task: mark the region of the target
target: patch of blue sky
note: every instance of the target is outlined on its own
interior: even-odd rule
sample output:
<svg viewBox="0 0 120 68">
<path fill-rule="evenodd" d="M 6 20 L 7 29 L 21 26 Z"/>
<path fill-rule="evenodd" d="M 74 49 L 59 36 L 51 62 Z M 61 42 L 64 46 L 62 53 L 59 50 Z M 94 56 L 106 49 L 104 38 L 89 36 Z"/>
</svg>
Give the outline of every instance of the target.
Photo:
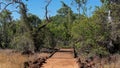
<svg viewBox="0 0 120 68">
<path fill-rule="evenodd" d="M 31 13 L 37 15 L 40 19 L 44 19 L 45 17 L 45 9 L 44 9 L 46 4 L 45 0 L 35 0 L 37 1 L 33 0 L 29 0 L 29 1 L 26 2 L 26 1 L 23 2 L 27 5 L 28 11 L 28 13 Z M 76 6 L 77 7 L 75 4 L 75 1 L 72 5 L 71 2 L 73 0 L 52 0 L 52 1 L 49 6 L 48 8 L 49 16 L 55 16 L 57 14 L 57 10 L 61 8 L 62 6 L 61 2 L 59 1 L 64 1 L 67 5 L 71 7 L 74 13 L 78 13 L 77 10 Z M 95 10 L 95 6 L 101 6 L 102 5 L 100 1 L 101 0 L 88 0 L 87 4 L 86 5 L 88 10 L 87 11 L 87 16 L 91 16 L 93 11 Z M 20 16 L 21 15 L 16 12 L 12 12 L 14 13 L 12 15 L 14 19 L 19 19 Z M 10 7 L 9 7 L 11 11 L 14 10 L 15 10 L 17 9 L 13 6 L 12 6 Z M 92 10 L 89 9 L 90 7 L 91 9 Z M 81 12 L 82 14 L 82 11 Z"/>
</svg>

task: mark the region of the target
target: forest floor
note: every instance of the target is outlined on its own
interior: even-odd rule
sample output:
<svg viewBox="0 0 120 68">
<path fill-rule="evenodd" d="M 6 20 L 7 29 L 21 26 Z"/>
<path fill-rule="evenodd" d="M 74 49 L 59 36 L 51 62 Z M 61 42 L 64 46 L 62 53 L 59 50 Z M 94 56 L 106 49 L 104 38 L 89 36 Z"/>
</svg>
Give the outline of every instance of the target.
<svg viewBox="0 0 120 68">
<path fill-rule="evenodd" d="M 45 64 L 43 64 L 42 68 L 79 68 L 75 58 L 74 57 L 73 53 L 74 55 L 73 50 L 74 49 L 60 49 L 60 51 L 56 52 L 52 57 L 47 60 Z"/>
</svg>

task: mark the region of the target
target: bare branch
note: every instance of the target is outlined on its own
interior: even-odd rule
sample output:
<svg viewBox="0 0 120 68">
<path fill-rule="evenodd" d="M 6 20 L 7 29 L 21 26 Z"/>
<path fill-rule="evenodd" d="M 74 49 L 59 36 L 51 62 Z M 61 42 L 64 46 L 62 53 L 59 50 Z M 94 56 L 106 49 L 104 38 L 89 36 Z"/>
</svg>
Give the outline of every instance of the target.
<svg viewBox="0 0 120 68">
<path fill-rule="evenodd" d="M 1 12 L 7 9 L 8 6 L 14 3 L 13 1 L 7 4 L 3 2 L 0 2 L 0 6 Z M 6 6 L 2 9 L 1 10 L 1 5 L 4 4 Z"/>
<path fill-rule="evenodd" d="M 7 9 L 8 6 L 13 4 L 16 3 L 22 4 L 21 0 L 12 0 L 12 1 L 6 4 L 7 3 L 1 2 L 0 3 L 0 9 L 2 10 L 2 11 Z M 1 5 L 4 4 L 6 6 L 2 9 L 1 9 Z"/>
<path fill-rule="evenodd" d="M 7 10 L 5 9 L 10 5 L 14 3 L 15 2 L 13 2 L 6 4 L 6 5 L 3 9 L 3 10 Z"/>
<path fill-rule="evenodd" d="M 46 26 L 50 21 L 49 17 L 48 16 L 48 7 L 52 0 L 49 0 L 45 7 L 45 14 L 46 20 L 47 22 L 40 27 L 39 26 L 38 31 L 42 28 L 46 27 Z"/>
<path fill-rule="evenodd" d="M 45 16 L 48 23 L 50 21 L 48 15 L 48 7 L 52 0 L 49 0 L 45 7 Z"/>
<path fill-rule="evenodd" d="M 0 2 L 0 4 L 2 4 L 6 5 L 6 3 L 2 2 Z"/>
<path fill-rule="evenodd" d="M 3 4 L 6 5 L 6 3 L 2 2 L 0 2 L 0 10 L 1 8 L 2 3 Z"/>
<path fill-rule="evenodd" d="M 2 2 L 0 2 L 0 10 L 1 8 L 2 3 L 3 4 L 6 5 L 6 3 Z"/>
</svg>

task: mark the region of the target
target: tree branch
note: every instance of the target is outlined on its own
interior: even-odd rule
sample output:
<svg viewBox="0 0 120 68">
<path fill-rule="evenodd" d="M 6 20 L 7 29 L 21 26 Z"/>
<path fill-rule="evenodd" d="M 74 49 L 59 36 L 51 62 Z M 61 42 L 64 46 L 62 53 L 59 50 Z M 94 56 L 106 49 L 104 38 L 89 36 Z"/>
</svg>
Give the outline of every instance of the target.
<svg viewBox="0 0 120 68">
<path fill-rule="evenodd" d="M 45 7 L 45 11 L 46 23 L 42 25 L 42 26 L 38 28 L 38 32 L 41 28 L 47 27 L 46 26 L 50 21 L 49 17 L 48 16 L 48 7 L 52 0 L 49 0 Z"/>
<path fill-rule="evenodd" d="M 5 4 L 7 3 L 1 2 L 0 2 L 0 10 L 1 8 L 1 4 L 7 5 Z"/>
<path fill-rule="evenodd" d="M 50 21 L 48 17 L 48 7 L 52 0 L 49 0 L 45 7 L 45 13 L 46 21 L 49 22 Z"/>
</svg>

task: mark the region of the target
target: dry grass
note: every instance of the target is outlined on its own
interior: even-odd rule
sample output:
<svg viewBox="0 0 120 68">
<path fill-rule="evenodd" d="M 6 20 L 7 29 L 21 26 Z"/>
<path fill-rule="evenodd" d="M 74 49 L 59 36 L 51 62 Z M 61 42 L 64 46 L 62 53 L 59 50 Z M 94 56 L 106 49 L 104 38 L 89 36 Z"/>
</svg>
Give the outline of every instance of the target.
<svg viewBox="0 0 120 68">
<path fill-rule="evenodd" d="M 114 56 L 110 59 L 104 58 L 101 60 L 102 67 L 105 68 L 120 68 L 120 55 L 116 54 L 117 55 L 112 55 Z"/>
<path fill-rule="evenodd" d="M 26 61 L 30 61 L 28 60 L 33 61 L 38 58 L 48 56 L 51 54 L 43 53 L 39 53 L 41 54 L 37 53 L 33 55 L 28 57 L 29 56 L 21 55 L 22 54 L 18 52 L 14 52 L 11 50 L 0 50 L 0 68 L 24 68 L 23 62 L 24 63 Z M 106 59 L 107 58 L 103 58 L 101 61 L 102 66 L 101 64 L 100 66 L 100 60 L 99 59 L 97 60 L 96 61 L 97 68 L 120 68 L 120 55 L 118 55 L 116 59 L 116 62 L 109 63 L 108 64 L 109 60 L 105 61 Z M 87 56 L 82 56 L 81 54 L 80 59 L 81 57 L 81 61 L 85 61 L 85 57 Z"/>
<path fill-rule="evenodd" d="M 45 53 L 38 54 L 38 53 L 31 56 L 20 55 L 22 54 L 18 52 L 17 53 L 13 53 L 12 50 L 0 50 L 0 68 L 24 68 L 23 62 L 24 63 L 26 61 L 32 60 L 30 61 L 32 61 L 38 58 L 48 56 L 50 55 Z"/>
<path fill-rule="evenodd" d="M 114 62 L 103 65 L 104 68 L 120 68 L 120 55 L 119 58 L 117 58 L 116 62 Z"/>
<path fill-rule="evenodd" d="M 95 68 L 120 68 L 120 55 L 118 54 L 112 56 L 115 56 L 110 59 L 112 60 L 108 59 L 108 57 L 103 58 L 101 59 L 97 57 L 96 59 L 95 57 L 93 62 L 95 63 Z M 87 57 L 88 56 L 82 55 L 79 56 L 79 57 L 83 63 L 84 63 Z"/>
</svg>

